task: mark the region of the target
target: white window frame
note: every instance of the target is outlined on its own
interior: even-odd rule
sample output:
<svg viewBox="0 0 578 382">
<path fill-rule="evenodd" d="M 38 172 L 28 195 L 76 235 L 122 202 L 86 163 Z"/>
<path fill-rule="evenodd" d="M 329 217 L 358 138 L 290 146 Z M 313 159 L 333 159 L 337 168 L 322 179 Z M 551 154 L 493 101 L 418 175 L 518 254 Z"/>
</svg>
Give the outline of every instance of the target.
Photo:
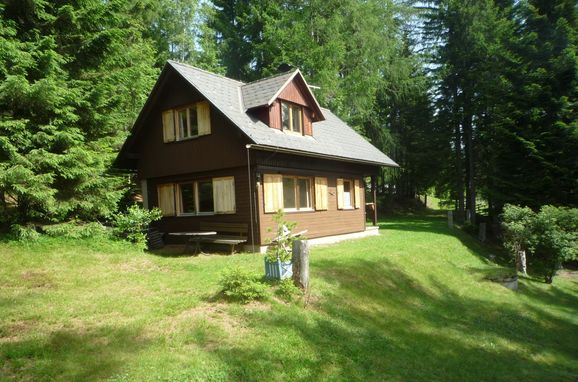
<svg viewBox="0 0 578 382">
<path fill-rule="evenodd" d="M 188 182 L 182 182 L 176 183 L 176 205 L 177 209 L 176 214 L 178 216 L 204 216 L 215 215 L 214 206 L 214 194 L 213 197 L 213 204 L 212 211 L 200 212 L 199 209 L 199 183 L 204 182 L 210 181 L 212 189 L 213 178 L 208 179 L 201 179 Z M 195 212 L 183 212 L 182 196 L 181 191 L 181 185 L 188 185 L 193 183 L 194 202 L 195 208 Z"/>
</svg>

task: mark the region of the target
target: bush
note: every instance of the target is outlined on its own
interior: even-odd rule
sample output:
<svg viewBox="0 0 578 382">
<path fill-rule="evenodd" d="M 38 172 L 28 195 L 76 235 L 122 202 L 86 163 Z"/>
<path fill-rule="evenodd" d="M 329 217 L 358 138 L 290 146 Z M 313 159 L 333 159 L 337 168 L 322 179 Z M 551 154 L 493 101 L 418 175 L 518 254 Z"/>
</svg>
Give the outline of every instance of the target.
<svg viewBox="0 0 578 382">
<path fill-rule="evenodd" d="M 548 206 L 543 206 L 537 214 L 530 209 L 510 205 L 506 205 L 502 216 L 505 233 L 504 238 L 504 245 L 514 254 L 525 254 L 527 249 L 533 255 L 541 259 L 545 266 L 544 273 L 545 283 L 551 283 L 558 269 L 560 269 L 563 262 L 578 258 L 578 209 Z"/>
<path fill-rule="evenodd" d="M 159 220 L 162 216 L 161 210 L 157 208 L 150 210 L 143 209 L 136 205 L 130 206 L 124 214 L 116 214 L 113 218 L 114 232 L 116 236 L 127 240 L 135 244 L 142 250 L 146 249 L 147 245 L 146 238 L 147 240 L 146 232 L 151 222 Z"/>
<path fill-rule="evenodd" d="M 105 226 L 97 222 L 87 223 L 73 221 L 64 223 L 43 226 L 42 229 L 48 236 L 55 237 L 59 237 L 71 239 L 94 238 L 100 238 L 108 236 L 109 232 Z"/>
<path fill-rule="evenodd" d="M 544 260 L 545 268 L 545 283 L 552 283 L 553 278 L 561 267 L 563 262 L 569 261 L 578 258 L 578 209 L 563 208 L 559 208 L 551 206 L 543 206 L 537 215 L 535 223 L 535 234 L 534 245 L 536 254 Z"/>
<path fill-rule="evenodd" d="M 19 241 L 26 242 L 35 241 L 40 238 L 40 234 L 34 226 L 24 226 L 16 224 L 12 224 L 10 230 L 11 236 L 15 239 Z"/>
<path fill-rule="evenodd" d="M 288 302 L 293 301 L 294 298 L 303 294 L 302 290 L 296 286 L 294 284 L 292 279 L 285 279 L 280 281 L 278 288 L 276 291 L 276 295 L 277 295 L 284 300 Z"/>
<path fill-rule="evenodd" d="M 259 281 L 259 276 L 254 275 L 237 267 L 238 268 L 230 268 L 225 270 L 222 275 L 220 281 L 224 295 L 230 299 L 244 303 L 265 298 L 267 295 L 267 285 Z"/>
</svg>

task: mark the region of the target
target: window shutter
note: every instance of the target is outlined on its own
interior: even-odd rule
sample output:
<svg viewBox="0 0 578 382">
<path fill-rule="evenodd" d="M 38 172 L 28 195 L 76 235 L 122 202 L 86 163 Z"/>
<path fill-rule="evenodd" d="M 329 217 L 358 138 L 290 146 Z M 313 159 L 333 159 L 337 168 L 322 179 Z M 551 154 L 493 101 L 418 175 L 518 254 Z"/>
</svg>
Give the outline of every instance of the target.
<svg viewBox="0 0 578 382">
<path fill-rule="evenodd" d="M 198 135 L 207 135 L 211 133 L 210 112 L 210 106 L 208 102 L 203 101 L 196 104 L 197 115 L 198 127 Z"/>
<path fill-rule="evenodd" d="M 315 210 L 328 210 L 328 195 L 327 182 L 327 178 L 323 177 L 315 177 Z"/>
<path fill-rule="evenodd" d="M 228 214 L 235 213 L 236 209 L 235 200 L 235 194 L 234 177 L 225 177 L 221 178 L 212 178 L 213 189 L 214 211 L 219 214 Z"/>
<path fill-rule="evenodd" d="M 167 110 L 162 113 L 163 133 L 163 140 L 165 143 L 175 141 L 175 130 L 174 121 L 173 110 Z"/>
<path fill-rule="evenodd" d="M 337 182 L 337 208 L 339 209 L 343 209 L 344 207 L 344 192 L 343 179 L 338 177 Z"/>
<path fill-rule="evenodd" d="M 283 191 L 282 176 L 280 175 L 264 174 L 264 193 L 265 209 L 265 213 L 277 212 L 278 210 L 283 208 Z"/>
<path fill-rule="evenodd" d="M 354 180 L 354 205 L 356 209 L 360 208 L 361 206 L 361 198 L 360 185 L 360 181 L 358 180 Z"/>
<path fill-rule="evenodd" d="M 175 196 L 174 191 L 175 187 L 174 184 L 165 184 L 157 186 L 159 208 L 160 208 L 164 216 L 175 216 Z"/>
</svg>

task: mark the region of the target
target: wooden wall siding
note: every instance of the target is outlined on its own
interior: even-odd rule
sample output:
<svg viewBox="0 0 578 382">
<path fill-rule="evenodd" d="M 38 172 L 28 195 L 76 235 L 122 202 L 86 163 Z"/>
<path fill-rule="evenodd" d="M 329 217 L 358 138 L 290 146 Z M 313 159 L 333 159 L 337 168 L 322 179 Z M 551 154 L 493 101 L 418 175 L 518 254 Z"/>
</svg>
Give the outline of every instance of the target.
<svg viewBox="0 0 578 382">
<path fill-rule="evenodd" d="M 311 117 L 311 113 L 310 109 L 305 108 L 307 109 L 304 109 L 303 122 L 304 135 L 307 135 L 312 136 L 313 134 L 312 122 Z"/>
<path fill-rule="evenodd" d="M 337 210 L 336 179 L 342 175 L 330 173 L 318 173 L 318 176 L 328 177 L 328 210 L 324 211 L 300 212 L 287 212 L 284 218 L 288 221 L 297 223 L 295 230 L 307 230 L 306 237 L 314 238 L 342 234 L 365 231 L 365 193 L 360 191 L 362 208 L 357 209 Z M 273 220 L 274 214 L 264 212 L 264 204 L 263 185 L 258 186 L 258 192 L 260 243 L 262 245 L 266 245 L 268 241 L 274 237 L 275 223 Z M 274 232 L 269 232 L 270 227 Z"/>
<path fill-rule="evenodd" d="M 167 143 L 163 143 L 162 111 L 168 109 L 204 100 L 202 96 L 185 84 L 183 80 L 174 73 L 169 73 L 166 83 L 159 95 L 156 105 L 151 110 L 146 121 L 136 149 L 140 158 L 138 162 L 138 175 L 140 179 L 144 179 L 214 170 L 222 168 L 236 167 L 246 162 L 245 144 L 249 143 L 248 139 L 220 112 L 211 106 L 210 112 L 211 124 L 211 134 L 188 140 Z"/>
<path fill-rule="evenodd" d="M 269 108 L 268 125 L 273 128 L 281 130 L 281 113 L 280 102 L 276 99 L 271 106 Z"/>
<path fill-rule="evenodd" d="M 149 179 L 148 184 L 149 206 L 158 206 L 157 185 L 167 183 L 180 182 L 226 176 L 234 176 L 235 180 L 236 214 L 224 214 L 197 216 L 185 216 L 165 217 L 153 224 L 162 232 L 177 232 L 198 231 L 200 228 L 200 222 L 215 222 L 238 223 L 250 224 L 249 192 L 247 173 L 247 167 L 236 167 L 238 168 L 223 169 L 216 171 L 186 174 L 168 177 Z M 259 242 L 259 230 L 257 222 L 254 223 L 256 242 Z M 249 226 L 249 242 L 250 240 L 250 225 Z"/>
<path fill-rule="evenodd" d="M 282 91 L 277 98 L 288 101 L 304 106 L 309 106 L 309 102 L 307 98 L 306 98 L 296 82 L 294 80 L 288 84 Z"/>
</svg>

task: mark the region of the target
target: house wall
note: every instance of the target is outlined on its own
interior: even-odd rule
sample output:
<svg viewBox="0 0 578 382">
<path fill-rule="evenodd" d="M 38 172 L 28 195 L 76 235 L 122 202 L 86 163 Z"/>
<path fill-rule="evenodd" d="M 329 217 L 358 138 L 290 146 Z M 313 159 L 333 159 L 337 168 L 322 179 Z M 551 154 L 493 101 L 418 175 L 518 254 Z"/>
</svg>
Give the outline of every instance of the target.
<svg viewBox="0 0 578 382">
<path fill-rule="evenodd" d="M 158 222 L 153 224 L 162 232 L 177 232 L 198 231 L 200 228 L 200 222 L 215 222 L 238 223 L 244 223 L 249 225 L 251 218 L 249 204 L 249 185 L 247 167 L 237 167 L 206 172 L 190 173 L 173 176 L 149 179 L 148 184 L 148 195 L 149 205 L 153 207 L 158 206 L 157 185 L 167 183 L 177 183 L 223 176 L 234 176 L 235 180 L 235 190 L 236 214 L 223 214 L 190 216 L 170 216 L 164 217 Z M 255 224 L 255 233 L 258 235 L 257 224 Z M 249 242 L 250 240 L 250 225 L 249 227 Z M 258 242 L 258 237 L 256 237 L 256 242 Z"/>
<path fill-rule="evenodd" d="M 138 175 L 140 179 L 169 176 L 186 173 L 198 172 L 237 167 L 241 164 L 246 162 L 245 146 L 249 141 L 238 128 L 232 125 L 226 117 L 211 105 L 211 134 L 182 141 L 163 143 L 162 111 L 204 100 L 199 92 L 193 89 L 174 73 L 169 73 L 165 84 L 158 95 L 157 100 L 144 123 L 143 129 L 136 150 L 139 156 L 138 165 Z"/>
<path fill-rule="evenodd" d="M 284 154 L 278 154 L 270 152 L 258 152 L 254 154 L 256 161 L 256 171 L 260 174 L 271 174 L 296 175 L 312 177 L 326 177 L 328 181 L 328 211 L 285 212 L 285 220 L 297 223 L 295 231 L 307 230 L 306 237 L 313 238 L 364 231 L 366 218 L 365 213 L 365 192 L 363 180 L 364 176 L 376 173 L 378 167 L 361 165 L 351 163 L 331 161 L 312 157 L 308 158 Z M 337 209 L 337 178 L 359 180 L 362 187 L 360 194 L 361 198 L 361 207 L 357 209 L 351 209 L 341 210 Z M 265 213 L 263 187 L 261 182 L 257 187 L 257 196 L 260 244 L 265 245 L 274 235 L 275 224 L 273 220 L 274 213 Z M 314 191 L 311 196 L 314 200 Z M 270 228 L 274 232 L 269 232 Z"/>
</svg>

